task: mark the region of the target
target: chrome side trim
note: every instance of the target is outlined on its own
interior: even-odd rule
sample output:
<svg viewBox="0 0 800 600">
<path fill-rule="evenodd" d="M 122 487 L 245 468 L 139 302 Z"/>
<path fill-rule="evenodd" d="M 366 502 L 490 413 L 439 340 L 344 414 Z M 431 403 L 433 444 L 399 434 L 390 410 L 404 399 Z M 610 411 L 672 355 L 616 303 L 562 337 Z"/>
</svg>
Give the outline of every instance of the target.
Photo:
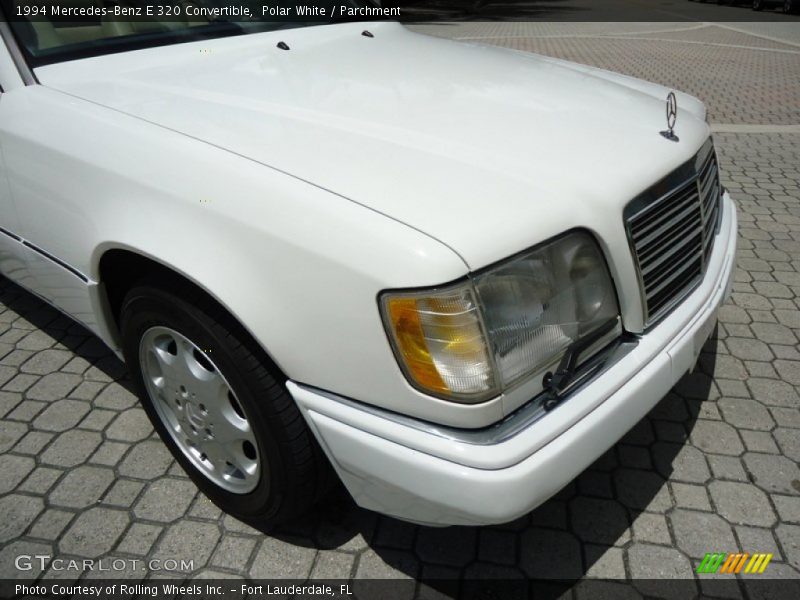
<svg viewBox="0 0 800 600">
<path fill-rule="evenodd" d="M 0 18 L 0 36 L 5 44 L 14 63 L 25 85 L 34 85 L 39 83 L 34 74 L 27 63 L 8 23 L 4 18 Z"/>
<path fill-rule="evenodd" d="M 399 425 L 412 428 L 447 440 L 481 446 L 495 445 L 506 441 L 531 426 L 547 414 L 542 405 L 542 393 L 536 396 L 502 420 L 490 426 L 478 429 L 467 429 L 444 426 L 416 419 L 370 405 L 301 383 L 295 382 L 299 386 L 329 399 L 393 422 Z M 638 345 L 638 339 L 632 336 L 624 336 L 615 340 L 581 367 L 560 404 L 550 411 L 558 410 L 558 406 L 565 404 L 572 395 L 585 387 L 622 359 Z"/>
</svg>

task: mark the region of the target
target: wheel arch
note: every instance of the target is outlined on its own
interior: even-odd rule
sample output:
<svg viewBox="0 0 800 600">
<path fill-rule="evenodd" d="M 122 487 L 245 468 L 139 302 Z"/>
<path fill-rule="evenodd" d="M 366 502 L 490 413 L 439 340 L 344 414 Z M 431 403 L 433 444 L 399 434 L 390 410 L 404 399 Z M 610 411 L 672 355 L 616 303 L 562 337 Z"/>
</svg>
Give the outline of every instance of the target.
<svg viewBox="0 0 800 600">
<path fill-rule="evenodd" d="M 100 295 L 103 304 L 107 330 L 119 341 L 121 337 L 119 329 L 122 305 L 127 292 L 138 284 L 148 280 L 156 281 L 160 278 L 169 278 L 177 285 L 191 287 L 223 311 L 242 328 L 264 354 L 269 363 L 269 367 L 284 380 L 288 379 L 284 371 L 272 354 L 227 304 L 207 287 L 187 273 L 163 262 L 143 251 L 122 245 L 102 248 L 99 252 L 93 268 L 93 274 L 100 287 Z"/>
</svg>

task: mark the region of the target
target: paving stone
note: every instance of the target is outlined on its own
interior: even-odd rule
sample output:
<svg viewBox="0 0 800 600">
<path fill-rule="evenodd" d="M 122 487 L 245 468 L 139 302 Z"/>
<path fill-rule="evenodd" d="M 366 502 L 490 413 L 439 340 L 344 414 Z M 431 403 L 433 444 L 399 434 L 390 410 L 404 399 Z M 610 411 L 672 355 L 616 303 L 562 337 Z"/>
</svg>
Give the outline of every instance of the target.
<svg viewBox="0 0 800 600">
<path fill-rule="evenodd" d="M 188 509 L 197 491 L 197 487 L 188 479 L 163 478 L 151 483 L 134 508 L 135 517 L 161 522 L 171 522 L 183 516 Z"/>
<path fill-rule="evenodd" d="M 617 499 L 627 507 L 656 512 L 663 512 L 673 507 L 666 481 L 658 474 L 647 471 L 639 471 L 632 469 L 620 469 L 614 476 L 614 482 L 617 492 Z"/>
<path fill-rule="evenodd" d="M 5 452 L 12 448 L 26 433 L 28 430 L 28 426 L 24 424 L 2 420 L 0 420 L 0 452 Z"/>
<path fill-rule="evenodd" d="M 769 406 L 777 406 L 795 408 L 800 407 L 800 398 L 792 385 L 782 381 L 770 379 L 751 378 L 746 382 L 753 395 L 754 399 Z"/>
<path fill-rule="evenodd" d="M 126 443 L 105 441 L 100 446 L 88 461 L 92 463 L 107 466 L 115 466 L 122 458 L 125 453 L 130 449 L 130 445 Z"/>
<path fill-rule="evenodd" d="M 575 579 L 580 577 L 582 573 L 581 547 L 577 539 L 571 533 L 535 528 L 531 528 L 523 532 L 520 541 L 520 560 L 519 565 L 529 578 L 540 579 Z"/>
<path fill-rule="evenodd" d="M 789 496 L 773 495 L 772 499 L 778 512 L 779 516 L 782 521 L 793 523 L 800 523 L 800 496 Z"/>
<path fill-rule="evenodd" d="M 476 541 L 477 533 L 475 528 L 465 527 L 450 527 L 445 529 L 433 528 L 421 528 L 418 533 L 415 546 L 417 556 L 424 562 L 449 566 L 463 566 L 472 561 L 476 555 Z"/>
<path fill-rule="evenodd" d="M 108 410 L 95 408 L 90 411 L 80 423 L 79 428 L 97 431 L 103 431 L 110 422 L 117 414 L 116 412 Z"/>
<path fill-rule="evenodd" d="M 341 579 L 344 575 L 348 575 L 351 573 L 355 559 L 353 555 L 347 553 L 332 551 L 320 551 L 318 555 L 311 574 L 312 579 L 318 578 L 325 579 Z"/>
<path fill-rule="evenodd" d="M 753 485 L 742 483 L 714 481 L 709 484 L 709 491 L 719 514 L 730 522 L 738 524 L 766 527 L 770 527 L 775 523 L 776 518 L 765 493 Z"/>
<path fill-rule="evenodd" d="M 746 448 L 752 452 L 770 453 L 777 454 L 779 453 L 778 447 L 770 433 L 761 431 L 750 431 L 744 430 L 740 432 Z"/>
<path fill-rule="evenodd" d="M 731 337 L 724 340 L 728 349 L 734 357 L 744 360 L 767 361 L 771 361 L 774 356 L 768 345 L 761 341 L 749 338 L 739 338 Z"/>
<path fill-rule="evenodd" d="M 85 402 L 65 399 L 56 401 L 50 404 L 33 422 L 34 427 L 48 431 L 61 432 L 75 427 L 90 409 L 89 405 Z"/>
<path fill-rule="evenodd" d="M 124 476 L 142 479 L 154 479 L 164 474 L 171 464 L 173 460 L 171 455 L 161 441 L 145 441 L 137 444 L 128 454 L 119 467 L 119 473 Z"/>
<path fill-rule="evenodd" d="M 500 531 L 486 528 L 479 531 L 478 555 L 479 560 L 492 563 L 499 563 L 511 565 L 516 564 L 517 552 L 517 534 L 507 531 Z"/>
<path fill-rule="evenodd" d="M 55 509 L 46 509 L 39 517 L 30 530 L 28 536 L 36 538 L 41 538 L 49 540 L 56 540 L 67 526 L 74 516 L 72 513 Z"/>
<path fill-rule="evenodd" d="M 22 394 L 15 392 L 0 391 L 0 417 L 3 417 L 12 411 L 18 404 L 22 402 L 23 398 Z M 1 445 L 0 449 L 2 449 Z"/>
<path fill-rule="evenodd" d="M 737 546 L 731 526 L 716 514 L 681 509 L 677 509 L 668 516 L 675 536 L 677 546 L 692 558 L 701 558 L 708 550 L 709 540 L 714 540 L 717 547 L 735 549 Z"/>
<path fill-rule="evenodd" d="M 28 457 L 9 455 L 0 455 L 0 474 L 3 474 L 0 478 L 0 494 L 5 494 L 15 489 L 28 475 L 35 468 L 35 462 L 32 458 Z"/>
<path fill-rule="evenodd" d="M 47 402 L 66 398 L 69 394 L 81 381 L 81 377 L 75 374 L 61 373 L 52 373 L 42 377 L 31 388 L 27 390 L 26 395 L 29 399 L 36 400 L 47 401 Z"/>
<path fill-rule="evenodd" d="M 792 330 L 784 325 L 775 323 L 753 323 L 751 328 L 756 336 L 759 340 L 768 344 L 785 344 L 792 345 L 797 343 L 797 339 Z"/>
<path fill-rule="evenodd" d="M 13 448 L 13 452 L 20 454 L 38 455 L 47 444 L 55 437 L 54 434 L 36 431 L 31 431 L 22 437 L 19 441 Z"/>
<path fill-rule="evenodd" d="M 633 533 L 635 541 L 640 542 L 647 542 L 665 545 L 671 545 L 671 538 L 665 516 L 659 514 L 655 514 L 643 512 L 636 517 L 633 526 Z"/>
<path fill-rule="evenodd" d="M 748 477 L 740 459 L 736 457 L 713 455 L 708 455 L 708 461 L 715 478 L 722 479 L 730 479 L 740 481 L 748 481 Z"/>
<path fill-rule="evenodd" d="M 114 480 L 114 473 L 110 469 L 91 466 L 82 466 L 68 472 L 67 474 L 50 494 L 49 499 L 52 504 L 75 509 L 87 507 L 97 502 L 102 496 Z"/>
<path fill-rule="evenodd" d="M 727 455 L 731 455 L 738 456 L 744 451 L 744 447 L 735 429 L 727 423 L 714 421 L 698 420 L 691 431 L 690 437 L 692 444 L 704 452 Z"/>
<path fill-rule="evenodd" d="M 710 511 L 711 507 L 706 490 L 704 486 L 685 484 L 674 482 L 671 487 L 677 506 L 683 508 Z"/>
<path fill-rule="evenodd" d="M 95 507 L 81 513 L 60 540 L 57 547 L 63 553 L 95 558 L 108 553 L 128 526 L 129 520 L 128 514 L 122 511 L 99 507 Z"/>
<path fill-rule="evenodd" d="M 100 391 L 106 385 L 103 383 L 88 381 L 83 381 L 70 393 L 70 397 L 75 399 L 93 401 Z"/>
<path fill-rule="evenodd" d="M 399 551 L 385 551 L 379 554 L 370 549 L 359 556 L 358 563 L 353 590 L 359 598 L 367 598 L 376 597 L 376 593 L 381 586 L 371 588 L 369 582 L 359 581 L 364 579 L 371 580 L 409 580 L 415 577 L 419 570 L 419 564 L 412 554 Z M 415 581 L 408 581 L 408 586 L 393 584 L 392 589 L 392 595 L 396 598 L 412 598 L 414 594 Z M 254 572 L 255 562 L 250 575 L 258 579 Z M 301 559 L 298 566 L 302 567 L 306 562 Z M 287 572 L 293 571 L 298 567 L 291 566 Z M 271 568 L 269 572 L 274 572 Z"/>
<path fill-rule="evenodd" d="M 781 427 L 789 427 L 797 429 L 800 429 L 800 410 L 791 408 L 772 407 L 769 409 L 774 419 Z"/>
<path fill-rule="evenodd" d="M 139 408 L 123 411 L 106 430 L 106 434 L 109 439 L 131 442 L 139 441 L 148 437 L 153 433 L 153 429 L 147 416 L 143 410 Z"/>
<path fill-rule="evenodd" d="M 800 565 L 800 526 L 788 524 L 780 524 L 775 530 L 775 534 L 783 549 L 786 560 L 793 565 Z"/>
<path fill-rule="evenodd" d="M 800 481 L 800 470 L 797 465 L 787 457 L 752 453 L 747 453 L 743 458 L 746 467 L 753 477 L 753 482 L 763 490 L 772 493 L 794 494 L 798 491 L 792 484 L 793 481 Z"/>
<path fill-rule="evenodd" d="M 624 563 L 623 550 L 620 548 L 587 544 L 585 547 L 587 566 L 585 577 L 590 578 L 598 578 L 614 580 L 620 580 L 625 578 L 625 567 Z"/>
<path fill-rule="evenodd" d="M 46 467 L 36 467 L 25 481 L 20 484 L 17 489 L 19 491 L 31 492 L 41 495 L 45 494 L 52 486 L 62 474 L 62 471 Z"/>
<path fill-rule="evenodd" d="M 15 407 L 5 418 L 27 422 L 32 422 L 39 413 L 48 405 L 44 402 L 29 400 L 25 400 Z"/>
<path fill-rule="evenodd" d="M 305 547 L 274 538 L 265 538 L 261 544 L 254 559 L 249 572 L 250 576 L 255 579 L 279 579 L 288 578 L 303 579 L 309 576 L 316 553 L 315 549 Z M 373 551 L 368 551 L 361 557 L 361 561 Z M 381 577 L 389 578 L 388 574 L 381 573 Z"/>
<path fill-rule="evenodd" d="M 71 430 L 60 434 L 44 452 L 41 456 L 42 463 L 66 467 L 73 467 L 86 461 L 100 444 L 102 439 L 100 433 L 75 430 Z"/>
<path fill-rule="evenodd" d="M 145 523 L 134 522 L 118 545 L 117 551 L 129 554 L 143 556 L 148 554 L 161 533 L 163 529 L 162 527 Z"/>
<path fill-rule="evenodd" d="M 775 423 L 766 407 L 760 403 L 755 401 L 737 398 L 721 398 L 717 403 L 726 422 L 737 428 L 742 428 L 766 431 L 770 431 L 775 425 Z"/>
<path fill-rule="evenodd" d="M 771 531 L 767 529 L 745 526 L 735 526 L 736 533 L 743 551 L 751 553 L 757 552 L 768 553 L 772 553 L 776 556 L 772 560 L 781 560 L 782 556 Z"/>
<path fill-rule="evenodd" d="M 0 498 L 0 515 L 4 515 L 0 522 L 0 544 L 6 543 L 18 537 L 29 527 L 44 508 L 44 504 L 41 498 L 15 494 L 11 494 Z"/>
<path fill-rule="evenodd" d="M 193 561 L 194 569 L 205 566 L 219 539 L 220 533 L 218 526 L 208 523 L 194 521 L 182 520 L 171 525 L 165 532 L 153 557 L 162 560 L 173 558 L 178 556 L 188 561 Z"/>
<path fill-rule="evenodd" d="M 773 364 L 779 374 L 781 379 L 795 386 L 800 386 L 800 361 L 792 360 L 777 360 L 773 362 Z"/>
<path fill-rule="evenodd" d="M 139 494 L 144 487 L 144 483 L 125 479 L 118 479 L 106 494 L 102 501 L 105 504 L 122 507 L 130 507 L 137 498 Z"/>
<path fill-rule="evenodd" d="M 210 565 L 241 571 L 246 567 L 256 545 L 256 539 L 236 536 L 226 535 L 220 542 L 211 560 Z M 352 555 L 335 552 L 326 552 L 325 554 L 336 556 L 328 558 L 329 562 L 328 566 L 319 569 L 325 575 L 316 575 L 312 572 L 312 577 L 341 578 L 343 574 L 349 574 L 350 570 L 344 570 L 345 564 L 336 561 L 336 557 L 347 557 L 351 566 L 353 561 Z"/>
<path fill-rule="evenodd" d="M 587 470 L 582 473 L 577 480 L 579 490 L 581 494 L 591 496 L 597 496 L 611 499 L 614 495 L 611 478 L 609 474 L 601 472 Z"/>
<path fill-rule="evenodd" d="M 800 461 L 800 431 L 795 429 L 779 428 L 772 432 L 772 434 L 780 447 L 780 449 L 784 455 L 799 463 Z"/>
<path fill-rule="evenodd" d="M 530 521 L 526 521 L 524 517 L 511 524 L 503 524 L 502 528 L 517 531 L 522 531 L 529 525 L 561 529 L 567 529 L 567 517 L 566 502 L 551 499 L 532 512 L 529 516 Z M 515 523 L 519 523 L 519 527 L 514 527 Z"/>
<path fill-rule="evenodd" d="M 56 372 L 69 361 L 72 356 L 70 352 L 63 350 L 48 349 L 35 354 L 28 360 L 20 366 L 20 371 L 26 373 L 44 375 Z"/>
<path fill-rule="evenodd" d="M 56 342 L 56 340 L 43 331 L 38 329 L 32 331 L 26 335 L 16 343 L 16 348 L 24 350 L 37 351 L 45 350 L 53 346 Z"/>
<path fill-rule="evenodd" d="M 118 383 L 111 383 L 101 391 L 95 400 L 96 407 L 118 410 L 124 410 L 130 408 L 136 404 L 138 400 L 134 394 Z"/>
<path fill-rule="evenodd" d="M 626 512 L 620 503 L 611 500 L 578 497 L 570 502 L 570 513 L 572 517 L 572 529 L 575 534 L 584 541 L 607 545 L 620 545 L 626 543 L 630 537 Z"/>
<path fill-rule="evenodd" d="M 696 593 L 696 587 L 692 580 L 693 570 L 689 560 L 676 549 L 640 543 L 634 543 L 627 552 L 630 575 L 634 580 L 634 585 L 644 594 L 661 598 L 682 599 L 693 597 Z"/>
<path fill-rule="evenodd" d="M 683 481 L 693 483 L 704 483 L 711 476 L 703 453 L 696 448 L 686 445 L 681 445 L 663 442 L 657 442 L 652 449 L 655 467 L 662 476 L 678 481 Z"/>
<path fill-rule="evenodd" d="M 42 574 L 41 563 L 36 559 L 32 559 L 29 563 L 27 560 L 19 565 L 25 570 L 17 570 L 16 565 L 16 558 L 22 556 L 52 556 L 52 549 L 49 544 L 24 540 L 25 541 L 16 541 L 0 547 L 0 579 L 7 580 L 25 580 L 27 585 Z"/>
</svg>

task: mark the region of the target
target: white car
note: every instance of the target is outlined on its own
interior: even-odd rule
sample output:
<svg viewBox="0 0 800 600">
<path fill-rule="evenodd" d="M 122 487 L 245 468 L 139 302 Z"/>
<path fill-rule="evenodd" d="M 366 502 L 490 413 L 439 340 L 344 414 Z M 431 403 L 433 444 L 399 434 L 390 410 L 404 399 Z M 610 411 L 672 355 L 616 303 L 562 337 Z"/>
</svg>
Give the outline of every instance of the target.
<svg viewBox="0 0 800 600">
<path fill-rule="evenodd" d="M 391 22 L 312 24 L 192 19 L 138 22 L 103 17 L 81 28 L 48 19 L 3 21 L 0 49 L 0 271 L 83 324 L 125 360 L 144 407 L 161 437 L 196 484 L 224 510 L 241 518 L 275 522 L 301 514 L 325 494 L 335 472 L 360 506 L 410 521 L 435 525 L 500 523 L 522 516 L 557 492 L 623 436 L 692 368 L 731 286 L 737 229 L 734 204 L 719 184 L 717 161 L 701 101 L 633 78 L 545 57 L 419 35 Z"/>
</svg>

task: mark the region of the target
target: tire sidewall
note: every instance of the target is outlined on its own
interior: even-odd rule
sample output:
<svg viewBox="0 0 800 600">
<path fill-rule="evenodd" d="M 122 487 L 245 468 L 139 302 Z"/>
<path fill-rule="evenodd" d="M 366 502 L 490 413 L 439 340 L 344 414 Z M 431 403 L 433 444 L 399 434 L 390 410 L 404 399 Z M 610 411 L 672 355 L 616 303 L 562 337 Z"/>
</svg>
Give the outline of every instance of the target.
<svg viewBox="0 0 800 600">
<path fill-rule="evenodd" d="M 131 291 L 124 304 L 121 321 L 123 352 L 132 379 L 143 405 L 154 427 L 177 461 L 201 490 L 215 503 L 225 511 L 241 518 L 262 517 L 268 519 L 279 509 L 281 492 L 285 480 L 279 445 L 276 441 L 282 435 L 271 424 L 264 400 L 255 398 L 253 392 L 256 387 L 241 374 L 236 358 L 224 342 L 215 333 L 207 316 L 199 309 L 175 297 L 150 288 L 138 289 Z M 224 376 L 235 394 L 254 432 L 260 463 L 260 479 L 255 489 L 247 494 L 235 494 L 217 486 L 195 467 L 178 446 L 156 410 L 145 384 L 139 359 L 139 348 L 142 335 L 153 326 L 165 326 L 178 331 L 200 348 L 208 349 L 215 365 Z"/>
</svg>

